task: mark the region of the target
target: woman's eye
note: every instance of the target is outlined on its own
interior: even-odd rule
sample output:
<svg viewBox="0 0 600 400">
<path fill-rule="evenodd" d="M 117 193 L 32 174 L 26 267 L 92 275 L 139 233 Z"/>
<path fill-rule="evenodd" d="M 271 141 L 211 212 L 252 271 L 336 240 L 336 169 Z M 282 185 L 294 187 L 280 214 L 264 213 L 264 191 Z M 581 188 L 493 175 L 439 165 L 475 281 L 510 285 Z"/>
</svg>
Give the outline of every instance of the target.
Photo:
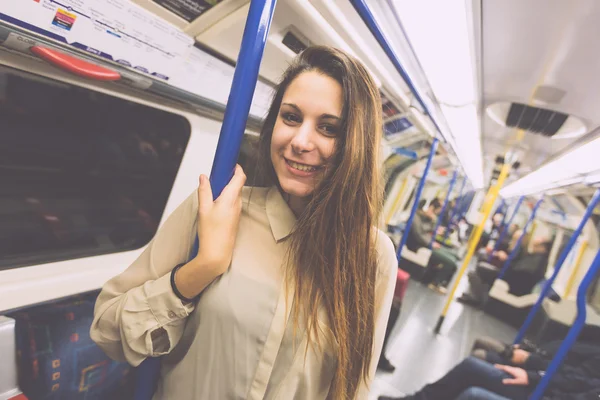
<svg viewBox="0 0 600 400">
<path fill-rule="evenodd" d="M 282 116 L 283 120 L 290 123 L 299 123 L 301 122 L 301 118 L 297 115 L 293 113 L 283 113 Z"/>
<path fill-rule="evenodd" d="M 321 125 L 320 129 L 327 135 L 329 136 L 333 136 L 337 135 L 338 131 L 338 129 L 336 126 L 330 125 Z"/>
</svg>

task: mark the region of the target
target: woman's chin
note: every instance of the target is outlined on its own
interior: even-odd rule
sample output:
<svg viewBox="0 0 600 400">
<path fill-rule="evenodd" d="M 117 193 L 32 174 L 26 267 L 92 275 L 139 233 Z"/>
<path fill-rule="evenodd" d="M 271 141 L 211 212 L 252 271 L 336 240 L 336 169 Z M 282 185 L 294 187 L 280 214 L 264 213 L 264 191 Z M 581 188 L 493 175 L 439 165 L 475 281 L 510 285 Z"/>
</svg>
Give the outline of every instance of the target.
<svg viewBox="0 0 600 400">
<path fill-rule="evenodd" d="M 280 185 L 283 191 L 288 195 L 300 198 L 304 198 L 309 196 L 313 193 L 314 189 L 312 186 L 303 183 L 295 182 L 290 182 L 287 180 L 280 180 Z"/>
</svg>

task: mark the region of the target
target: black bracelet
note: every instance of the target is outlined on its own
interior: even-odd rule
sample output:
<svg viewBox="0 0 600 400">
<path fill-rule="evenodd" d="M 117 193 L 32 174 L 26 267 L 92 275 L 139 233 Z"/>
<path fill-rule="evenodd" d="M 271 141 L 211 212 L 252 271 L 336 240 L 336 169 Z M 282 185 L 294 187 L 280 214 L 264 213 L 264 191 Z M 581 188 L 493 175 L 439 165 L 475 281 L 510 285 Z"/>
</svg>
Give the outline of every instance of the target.
<svg viewBox="0 0 600 400">
<path fill-rule="evenodd" d="M 178 270 L 183 266 L 185 265 L 185 262 L 174 267 L 171 273 L 170 281 L 171 283 L 171 287 L 174 293 L 182 302 L 186 303 L 190 303 L 196 300 L 197 296 L 194 298 L 190 299 L 182 295 L 179 291 L 176 285 L 175 280 L 175 275 Z"/>
</svg>

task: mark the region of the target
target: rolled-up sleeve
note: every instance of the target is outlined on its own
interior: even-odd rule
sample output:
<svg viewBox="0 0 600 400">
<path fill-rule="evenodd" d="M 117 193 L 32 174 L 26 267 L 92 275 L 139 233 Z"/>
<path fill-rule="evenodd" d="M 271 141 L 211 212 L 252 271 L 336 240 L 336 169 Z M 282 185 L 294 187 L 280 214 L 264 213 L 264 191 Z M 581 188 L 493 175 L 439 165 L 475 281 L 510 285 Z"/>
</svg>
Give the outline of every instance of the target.
<svg viewBox="0 0 600 400">
<path fill-rule="evenodd" d="M 378 231 L 377 243 L 378 255 L 378 270 L 375 289 L 375 295 L 374 336 L 372 356 L 369 368 L 369 382 L 362 381 L 357 394 L 357 399 L 367 399 L 369 394 L 369 387 L 375 375 L 380 355 L 383 349 L 383 344 L 395 289 L 398 264 L 394 247 L 389 237 L 381 231 Z"/>
<path fill-rule="evenodd" d="M 186 318 L 195 309 L 192 303 L 184 304 L 173 292 L 170 283 L 170 272 L 176 265 L 188 261 L 196 231 L 197 209 L 197 194 L 194 192 L 169 216 L 145 250 L 124 272 L 108 281 L 104 286 L 96 302 L 93 322 L 90 331 L 92 339 L 114 360 L 125 361 L 134 366 L 138 365 L 147 357 L 155 357 L 168 353 L 178 342 L 183 334 Z"/>
</svg>

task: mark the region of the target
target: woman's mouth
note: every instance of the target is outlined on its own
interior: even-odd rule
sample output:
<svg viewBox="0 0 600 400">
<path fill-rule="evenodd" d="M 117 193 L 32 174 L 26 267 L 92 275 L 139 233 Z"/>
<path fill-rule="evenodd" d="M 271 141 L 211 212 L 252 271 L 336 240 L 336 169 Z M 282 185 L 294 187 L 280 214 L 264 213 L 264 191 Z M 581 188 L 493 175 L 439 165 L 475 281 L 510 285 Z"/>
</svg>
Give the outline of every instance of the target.
<svg viewBox="0 0 600 400">
<path fill-rule="evenodd" d="M 313 175 L 322 167 L 298 163 L 290 160 L 284 157 L 287 166 L 289 171 L 296 175 L 305 177 Z"/>
</svg>

